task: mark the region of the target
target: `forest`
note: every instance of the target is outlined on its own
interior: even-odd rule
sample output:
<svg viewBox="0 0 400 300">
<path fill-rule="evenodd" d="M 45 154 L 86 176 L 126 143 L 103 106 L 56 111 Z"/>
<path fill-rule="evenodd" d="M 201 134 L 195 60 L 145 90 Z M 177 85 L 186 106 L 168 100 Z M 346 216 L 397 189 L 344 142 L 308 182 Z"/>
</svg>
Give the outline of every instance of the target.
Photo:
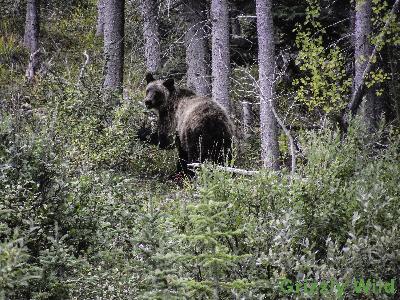
<svg viewBox="0 0 400 300">
<path fill-rule="evenodd" d="M 400 299 L 400 0 L 59 0 L 0 0 L 0 299 L 314 299 Z"/>
</svg>

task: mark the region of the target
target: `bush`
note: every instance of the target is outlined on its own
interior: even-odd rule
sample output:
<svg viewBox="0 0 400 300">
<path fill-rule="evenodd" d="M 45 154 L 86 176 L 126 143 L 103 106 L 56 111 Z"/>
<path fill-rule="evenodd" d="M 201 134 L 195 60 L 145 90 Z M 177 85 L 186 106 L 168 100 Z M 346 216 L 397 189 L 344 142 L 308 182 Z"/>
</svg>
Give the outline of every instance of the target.
<svg viewBox="0 0 400 300">
<path fill-rule="evenodd" d="M 157 261 L 157 268 L 151 273 L 151 290 L 145 294 L 145 299 L 174 298 L 209 299 L 218 294 L 220 298 L 278 299 L 284 297 L 319 298 L 330 299 L 335 298 L 358 299 L 360 295 L 352 288 L 354 281 L 362 278 L 388 281 L 400 275 L 397 266 L 400 261 L 398 246 L 399 190 L 397 182 L 400 177 L 399 150 L 399 137 L 389 133 L 387 149 L 376 149 L 382 136 L 370 136 L 355 125 L 346 140 L 342 141 L 337 133 L 327 130 L 317 133 L 306 133 L 302 140 L 307 161 L 299 170 L 300 176 L 291 181 L 286 174 L 263 173 L 252 178 L 234 177 L 218 171 L 206 169 L 202 170 L 195 185 L 189 188 L 172 207 L 172 215 L 165 215 L 160 228 L 167 226 L 168 235 L 154 256 Z M 343 294 L 338 288 L 319 294 L 307 295 L 303 289 L 297 294 L 285 294 L 281 285 L 284 278 L 294 282 L 331 281 L 348 284 Z M 381 292 L 379 299 L 393 299 L 393 294 Z M 365 297 L 371 300 L 378 295 L 368 292 Z"/>
<path fill-rule="evenodd" d="M 100 80 L 89 70 L 82 83 L 59 82 L 60 77 L 51 76 L 39 82 L 31 92 L 19 97 L 30 104 L 9 100 L 1 107 L 0 136 L 0 296 L 9 299 L 202 299 L 215 298 L 278 299 L 283 297 L 324 299 L 341 298 L 357 299 L 359 295 L 351 287 L 351 282 L 359 278 L 389 281 L 399 276 L 399 181 L 400 175 L 399 136 L 389 128 L 370 134 L 355 120 L 345 140 L 337 132 L 329 129 L 301 134 L 299 139 L 303 153 L 296 176 L 291 178 L 286 169 L 278 173 L 264 171 L 253 177 L 234 176 L 207 166 L 200 171 L 195 181 L 178 190 L 175 185 L 165 181 L 165 175 L 173 171 L 176 154 L 172 151 L 159 151 L 156 147 L 143 144 L 137 140 L 136 133 L 146 117 L 139 103 L 143 95 L 133 90 L 118 107 L 105 100 L 100 91 Z M 332 281 L 349 284 L 343 292 L 331 288 L 325 293 L 306 295 L 304 290 L 289 294 L 281 287 L 284 279 L 293 282 Z M 389 293 L 378 293 L 379 299 L 394 297 Z M 372 299 L 378 295 L 370 293 L 363 296 Z"/>
<path fill-rule="evenodd" d="M 149 221 L 143 217 L 148 209 L 145 205 L 151 191 L 161 190 L 164 194 L 171 189 L 170 185 L 156 182 L 156 186 L 146 178 L 165 168 L 166 162 L 170 162 L 172 153 L 161 153 L 153 146 L 143 145 L 137 141 L 136 132 L 143 121 L 143 113 L 134 98 L 115 109 L 102 99 L 94 83 L 91 88 L 67 83 L 60 84 L 57 77 L 49 77 L 38 84 L 33 93 L 25 96 L 33 104 L 26 106 L 22 103 L 7 103 L 1 111 L 0 126 L 0 221 L 1 265 L 7 272 L 0 275 L 1 295 L 8 299 L 58 299 L 103 297 L 108 298 L 135 298 L 138 288 L 133 285 L 141 270 L 130 266 L 140 264 L 140 258 L 128 252 L 132 249 L 131 235 L 139 232 L 142 225 Z"/>
</svg>

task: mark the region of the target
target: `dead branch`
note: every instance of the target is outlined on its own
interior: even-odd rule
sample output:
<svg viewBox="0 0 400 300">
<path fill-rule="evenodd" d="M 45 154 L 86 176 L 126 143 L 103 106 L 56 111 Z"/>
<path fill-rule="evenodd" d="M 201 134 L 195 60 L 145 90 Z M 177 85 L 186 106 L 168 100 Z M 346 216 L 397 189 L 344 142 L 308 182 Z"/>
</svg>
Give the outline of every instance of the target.
<svg viewBox="0 0 400 300">
<path fill-rule="evenodd" d="M 215 165 L 215 168 L 218 170 L 241 175 L 251 175 L 249 176 L 255 175 L 260 173 L 260 171 L 257 171 L 241 169 L 237 168 L 220 166 L 221 165 Z M 199 168 L 204 164 L 200 163 L 191 163 L 186 166 L 190 167 L 194 169 L 197 169 Z"/>
<path fill-rule="evenodd" d="M 86 49 L 83 53 L 83 54 L 85 58 L 85 60 L 81 67 L 77 81 L 77 85 L 79 85 L 81 81 L 81 80 L 83 77 L 85 69 L 89 62 L 89 54 L 88 56 Z"/>
<path fill-rule="evenodd" d="M 242 126 L 243 136 L 245 143 L 246 143 L 251 136 L 250 129 L 251 131 L 251 125 L 253 121 L 252 103 L 246 101 L 242 101 Z"/>
<path fill-rule="evenodd" d="M 37 61 L 36 56 L 40 53 L 41 49 L 39 47 L 37 50 L 30 54 L 29 61 L 26 71 L 26 77 L 28 82 L 31 82 L 35 74 L 35 70 L 37 66 Z"/>
</svg>

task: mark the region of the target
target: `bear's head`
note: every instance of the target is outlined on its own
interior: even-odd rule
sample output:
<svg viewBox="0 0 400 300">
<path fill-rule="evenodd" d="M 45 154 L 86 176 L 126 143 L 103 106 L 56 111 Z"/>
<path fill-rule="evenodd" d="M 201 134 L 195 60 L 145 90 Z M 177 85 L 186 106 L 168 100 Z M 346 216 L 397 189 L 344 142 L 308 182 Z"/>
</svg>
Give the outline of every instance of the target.
<svg viewBox="0 0 400 300">
<path fill-rule="evenodd" d="M 166 107 L 169 99 L 172 94 L 175 90 L 174 81 L 175 80 L 171 78 L 166 80 L 156 80 L 149 72 L 146 76 L 147 85 L 146 90 L 146 94 L 144 102 L 147 108 L 150 109 L 160 110 Z"/>
</svg>

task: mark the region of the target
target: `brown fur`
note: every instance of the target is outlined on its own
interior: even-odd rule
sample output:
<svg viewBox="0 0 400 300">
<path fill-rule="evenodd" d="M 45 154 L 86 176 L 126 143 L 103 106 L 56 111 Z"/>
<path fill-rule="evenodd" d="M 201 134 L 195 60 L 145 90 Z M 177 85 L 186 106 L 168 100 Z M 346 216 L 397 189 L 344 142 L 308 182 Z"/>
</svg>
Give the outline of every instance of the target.
<svg viewBox="0 0 400 300">
<path fill-rule="evenodd" d="M 175 145 L 179 152 L 178 172 L 190 173 L 187 168 L 187 163 L 198 162 L 203 162 L 207 160 L 220 164 L 224 164 L 225 160 L 230 157 L 233 130 L 231 121 L 223 108 L 217 103 L 210 98 L 206 97 L 196 96 L 191 90 L 175 88 L 173 80 L 169 79 L 165 81 L 160 80 L 156 80 L 150 75 L 146 76 L 148 84 L 146 90 L 146 94 L 145 103 L 148 108 L 156 110 L 159 116 L 158 129 L 158 138 L 160 148 L 166 148 L 172 144 L 175 138 Z"/>
</svg>

